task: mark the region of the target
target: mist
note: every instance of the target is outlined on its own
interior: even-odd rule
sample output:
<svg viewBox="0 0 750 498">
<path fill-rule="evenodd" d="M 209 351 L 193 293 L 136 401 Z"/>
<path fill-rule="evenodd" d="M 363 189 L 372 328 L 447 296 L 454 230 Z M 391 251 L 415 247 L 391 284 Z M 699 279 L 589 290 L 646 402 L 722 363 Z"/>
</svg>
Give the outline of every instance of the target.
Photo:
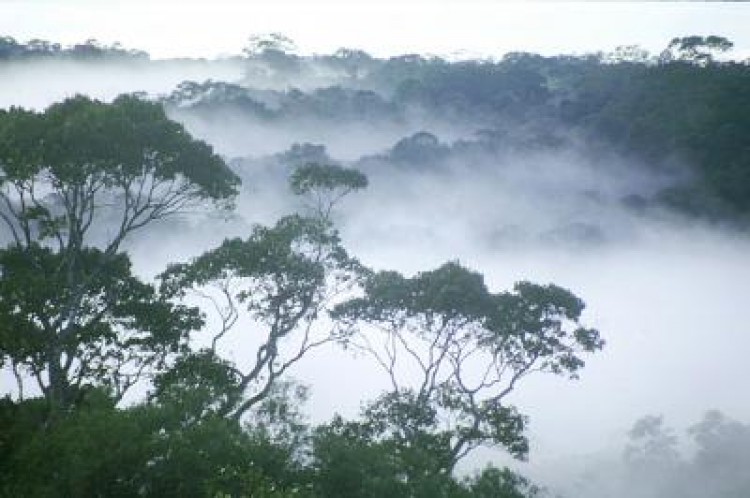
<svg viewBox="0 0 750 498">
<path fill-rule="evenodd" d="M 469 106 L 447 109 L 405 97 L 373 77 L 336 72 L 320 58 L 304 58 L 304 70 L 267 72 L 240 58 L 210 61 L 192 60 L 89 62 L 42 60 L 1 62 L 0 107 L 21 106 L 41 109 L 77 92 L 108 101 L 120 93 L 141 92 L 164 103 L 170 117 L 183 123 L 190 133 L 215 147 L 244 181 L 235 212 L 184 217 L 140 233 L 128 246 L 139 273 L 152 277 L 170 262 L 188 260 L 231 236 L 246 235 L 254 223 L 268 223 L 301 207 L 285 186 L 293 167 L 312 161 L 352 166 L 369 175 L 369 188 L 346 199 L 334 215 L 346 248 L 374 269 L 395 269 L 410 275 L 452 259 L 483 273 L 492 290 L 509 289 L 515 281 L 553 282 L 575 292 L 586 301 L 585 321 L 601 330 L 607 343 L 603 352 L 588 358 L 580 379 L 572 382 L 552 376 L 529 377 L 510 398 L 530 417 L 530 462 L 516 463 L 500 453 L 484 452 L 465 462 L 466 472 L 490 460 L 512 465 L 555 493 L 570 497 L 645 497 L 710 496 L 718 489 L 747 489 L 746 476 L 729 468 L 750 463 L 748 452 L 728 450 L 740 437 L 748 448 L 750 406 L 743 394 L 746 356 L 750 346 L 745 307 L 750 290 L 750 236 L 733 222 L 691 215 L 663 201 L 663 192 L 684 187 L 695 180 L 695 169 L 674 156 L 656 165 L 593 138 L 585 132 L 546 118 L 542 104 L 527 104 L 531 110 L 487 119 Z M 362 403 L 388 386 L 372 365 L 334 348 L 305 359 L 291 375 L 312 387 L 307 409 L 313 421 L 327 421 L 335 412 L 355 417 Z M 634 457 L 633 445 L 645 441 L 627 433 L 646 414 L 659 414 L 680 433 L 694 426 L 657 465 L 646 465 Z M 709 460 L 727 480 L 712 487 L 692 469 Z M 237 358 L 254 350 L 238 335 L 227 354 Z M 189 97 L 179 91 L 192 83 L 209 85 Z M 670 430 L 651 419 L 652 436 Z M 218 99 L 209 80 L 227 84 Z M 352 382 L 341 382 L 343 370 Z"/>
<path fill-rule="evenodd" d="M 450 153 L 438 164 L 395 164 L 391 160 L 394 144 L 357 161 L 346 160 L 359 154 L 358 146 L 323 157 L 359 167 L 370 176 L 370 188 L 345 202 L 337 217 L 346 246 L 366 264 L 378 269 L 396 269 L 411 275 L 452 259 L 484 273 L 492 289 L 508 289 L 517 280 L 552 282 L 577 291 L 587 302 L 586 320 L 603 330 L 607 341 L 604 352 L 589 359 L 580 380 L 572 382 L 550 377 L 530 378 L 511 399 L 530 415 L 531 458 L 529 464 L 516 464 L 493 452 L 471 458 L 465 465 L 466 472 L 486 461 L 503 461 L 566 496 L 680 496 L 680 488 L 667 495 L 657 476 L 641 483 L 641 494 L 634 494 L 622 455 L 628 428 L 645 413 L 658 413 L 682 427 L 695 422 L 708 410 L 718 409 L 740 420 L 750 420 L 750 408 L 740 395 L 744 358 L 750 342 L 744 323 L 744 300 L 750 291 L 749 238 L 724 226 L 690 218 L 647 201 L 661 188 L 685 181 L 681 176 L 651 171 L 620 156 L 586 152 L 575 139 L 563 151 L 517 150 L 471 157 Z M 312 419 L 323 420 L 333 411 L 355 416 L 361 402 L 388 386 L 375 368 L 359 359 L 331 352 L 310 358 L 294 374 L 313 386 L 309 407 Z M 292 195 L 284 193 L 287 171 L 277 157 L 239 160 L 235 166 L 243 174 L 245 194 L 240 197 L 238 214 L 248 221 L 267 221 L 296 208 Z M 344 369 L 358 381 L 342 385 L 338 372 Z M 372 136 L 371 148 L 376 150 L 384 138 Z"/>
<path fill-rule="evenodd" d="M 159 95 L 170 92 L 177 84 L 187 79 L 214 79 L 234 81 L 242 76 L 242 66 L 237 62 L 229 59 L 213 61 L 199 60 L 174 60 L 160 61 L 138 60 L 59 60 L 31 59 L 33 60 L 2 61 L 3 76 L 0 80 L 0 107 L 18 106 L 40 110 L 52 103 L 80 93 L 104 101 L 110 101 L 116 96 L 124 93 L 143 92 L 149 95 Z"/>
</svg>

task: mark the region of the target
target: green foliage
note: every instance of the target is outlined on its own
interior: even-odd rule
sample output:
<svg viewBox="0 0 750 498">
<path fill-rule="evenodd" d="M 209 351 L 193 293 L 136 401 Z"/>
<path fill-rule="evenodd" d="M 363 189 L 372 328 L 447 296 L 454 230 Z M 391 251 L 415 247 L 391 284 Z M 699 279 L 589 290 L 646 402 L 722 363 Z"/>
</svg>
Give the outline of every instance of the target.
<svg viewBox="0 0 750 498">
<path fill-rule="evenodd" d="M 477 498 L 533 498 L 542 496 L 542 490 L 530 483 L 528 479 L 514 473 L 507 468 L 499 469 L 495 467 L 489 466 L 480 473 L 472 478 L 468 479 L 466 484 L 469 489 L 469 496 Z"/>
<path fill-rule="evenodd" d="M 236 192 L 238 179 L 207 144 L 191 139 L 182 126 L 167 119 L 162 106 L 123 95 L 109 105 L 83 97 L 70 98 L 39 113 L 16 108 L 0 112 L 0 218 L 12 241 L 0 254 L 0 323 L 0 357 L 11 365 L 21 381 L 31 376 L 54 407 L 67 408 L 76 402 L 78 391 L 86 386 L 107 386 L 118 399 L 145 374 L 162 368 L 169 353 L 177 353 L 184 344 L 188 333 L 203 324 L 196 309 L 170 303 L 151 286 L 132 276 L 128 256 L 119 252 L 122 244 L 131 233 L 154 222 L 210 200 L 227 204 Z"/>
<path fill-rule="evenodd" d="M 524 458 L 529 450 L 524 434 L 525 419 L 514 407 L 505 404 L 505 397 L 514 390 L 519 381 L 533 372 L 546 372 L 574 377 L 583 365 L 582 354 L 596 351 L 604 347 L 598 331 L 579 325 L 584 302 L 566 290 L 553 285 L 544 286 L 523 282 L 516 284 L 513 292 L 491 293 L 484 284 L 482 276 L 455 263 L 448 263 L 432 271 L 422 272 L 409 279 L 395 272 L 374 273 L 365 281 L 364 296 L 352 299 L 337 306 L 334 316 L 350 324 L 347 346 L 371 356 L 389 376 L 394 391 L 374 405 L 366 418 L 378 422 L 380 430 L 415 445 L 415 439 L 432 438 L 443 446 L 442 450 L 430 448 L 430 454 L 442 455 L 441 471 L 451 471 L 458 461 L 476 447 L 484 444 L 504 446 L 514 456 Z M 375 333 L 384 334 L 381 339 L 370 338 Z"/>
<path fill-rule="evenodd" d="M 379 437 L 368 423 L 346 422 L 337 417 L 331 424 L 319 427 L 315 433 L 313 441 L 314 448 L 315 488 L 319 496 L 336 497 L 369 497 L 390 496 L 439 497 L 456 496 L 457 484 L 450 476 L 438 471 L 427 446 L 408 446 L 399 441 Z"/>
<path fill-rule="evenodd" d="M 301 195 L 308 194 L 316 190 L 333 191 L 337 189 L 342 189 L 347 193 L 366 188 L 368 183 L 366 176 L 360 172 L 356 170 L 344 168 L 336 165 L 322 165 L 310 163 L 295 170 L 291 178 L 290 182 L 292 190 L 296 195 Z"/>
<path fill-rule="evenodd" d="M 156 368 L 171 353 L 177 353 L 184 345 L 187 332 L 200 327 L 202 322 L 196 310 L 171 303 L 158 294 L 154 288 L 132 276 L 130 263 L 126 255 L 108 256 L 98 249 L 81 249 L 77 256 L 75 269 L 66 268 L 65 256 L 36 244 L 27 248 L 11 247 L 0 251 L 0 349 L 6 359 L 36 377 L 43 389 L 53 389 L 42 377 L 48 367 L 50 349 L 54 348 L 65 357 L 60 365 L 66 373 L 67 393 L 59 393 L 71 403 L 75 398 L 75 392 L 88 385 L 107 386 L 117 395 L 121 394 L 132 380 L 129 376 L 150 367 Z M 68 273 L 73 271 L 84 285 L 71 288 L 68 284 Z M 71 302 L 76 304 L 77 318 L 73 323 L 69 317 Z"/>
<path fill-rule="evenodd" d="M 571 145 L 570 134 L 559 131 L 572 129 L 574 137 L 582 136 L 593 153 L 616 151 L 643 167 L 675 174 L 676 182 L 646 201 L 692 215 L 745 222 L 750 211 L 750 161 L 745 143 L 750 113 L 749 64 L 719 61 L 716 56 L 729 50 L 733 42 L 719 36 L 688 36 L 673 39 L 660 57 L 652 57 L 637 46 L 618 47 L 614 53 L 548 57 L 525 53 L 509 53 L 500 61 L 454 61 L 411 55 L 381 59 L 343 52 L 336 56 L 292 57 L 297 70 L 273 72 L 284 87 L 296 84 L 297 78 L 314 77 L 321 67 L 346 75 L 321 82 L 321 88 L 305 92 L 298 90 L 273 92 L 274 109 L 263 105 L 256 90 L 234 86 L 230 91 L 215 83 L 174 102 L 201 116 L 223 116 L 228 108 L 246 113 L 248 117 L 276 124 L 294 124 L 305 118 L 341 126 L 363 122 L 402 123 L 415 109 L 450 122 L 468 122 L 475 128 L 484 128 L 500 137 L 491 143 L 497 148 L 555 148 Z M 420 134 L 397 145 L 387 159 L 404 164 L 423 164 L 432 169 L 451 152 L 449 147 Z M 339 86 L 354 76 L 357 83 L 350 88 Z"/>
<path fill-rule="evenodd" d="M 180 125 L 167 119 L 161 106 L 130 96 L 121 96 L 111 104 L 105 104 L 80 96 L 54 105 L 41 114 L 16 108 L 0 112 L 0 196 L 4 204 L 2 218 L 17 244 L 29 245 L 33 241 L 53 240 L 63 249 L 92 244 L 88 239 L 98 222 L 120 223 L 106 247 L 109 252 L 115 251 L 128 233 L 155 220 L 180 212 L 205 200 L 228 201 L 235 195 L 239 180 L 206 143 L 193 140 Z"/>
<path fill-rule="evenodd" d="M 165 390 L 163 381 L 150 401 L 122 409 L 116 408 L 107 392 L 92 389 L 80 405 L 51 424 L 48 419 L 49 405 L 41 399 L 30 399 L 22 402 L 0 399 L 0 497 L 100 496 L 199 497 L 214 498 L 218 496 L 272 498 L 310 496 L 310 471 L 302 464 L 307 442 L 308 426 L 299 419 L 299 404 L 304 401 L 305 390 L 287 383 L 278 385 L 252 414 L 252 424 L 244 426 L 228 418 L 207 414 L 200 418 L 186 416 L 192 409 L 186 401 Z"/>
<path fill-rule="evenodd" d="M 282 218 L 272 227 L 256 226 L 248 239 L 231 239 L 189 263 L 172 265 L 161 275 L 162 291 L 173 296 L 183 296 L 191 290 L 219 290 L 228 314 L 222 316 L 224 324 L 214 337 L 212 348 L 216 348 L 217 343 L 232 326 L 243 309 L 256 325 L 253 338 L 261 343 L 255 357 L 240 360 L 230 375 L 237 378 L 235 389 L 246 397 L 242 399 L 227 393 L 219 413 L 239 418 L 250 408 L 264 399 L 282 374 L 312 349 L 336 340 L 333 330 L 316 335 L 312 326 L 326 313 L 332 299 L 351 288 L 360 269 L 359 263 L 348 255 L 341 245 L 338 235 L 324 219 L 293 215 Z"/>
<path fill-rule="evenodd" d="M 655 66 L 595 66 L 579 69 L 583 77 L 578 87 L 579 96 L 565 105 L 567 119 L 605 139 L 620 150 L 656 165 L 678 161 L 684 163 L 694 180 L 662 197 L 675 207 L 694 214 L 727 217 L 749 212 L 750 158 L 741 138 L 750 127 L 747 110 L 750 106 L 750 93 L 748 89 L 750 70 L 745 64 L 724 64 L 705 67 L 681 63 L 674 63 Z"/>
<path fill-rule="evenodd" d="M 183 420 L 184 424 L 189 425 L 217 415 L 224 406 L 234 406 L 241 401 L 242 395 L 239 376 L 231 363 L 221 358 L 213 350 L 201 350 L 196 352 L 186 352 L 177 359 L 170 369 L 156 376 L 151 397 L 153 403 L 174 411 L 174 416 Z"/>
<path fill-rule="evenodd" d="M 489 467 L 473 477 L 458 480 L 446 471 L 446 459 L 451 459 L 450 432 L 438 433 L 424 428 L 439 424 L 435 410 L 427 404 L 417 407 L 408 396 L 388 394 L 363 412 L 363 420 L 359 422 L 347 422 L 338 417 L 330 423 L 316 428 L 313 437 L 314 488 L 318 496 L 333 497 L 378 497 L 382 496 L 435 498 L 532 498 L 542 496 L 542 491 L 524 478 L 508 470 Z M 404 414 L 409 420 L 410 426 L 418 435 L 405 436 L 403 432 L 393 432 L 386 428 L 396 419 L 402 419 Z"/>
<path fill-rule="evenodd" d="M 725 52 L 729 50 L 733 47 L 733 43 L 724 37 L 712 35 L 707 37 L 699 36 L 690 36 L 672 39 L 667 49 L 672 57 L 678 60 L 683 61 L 695 62 L 702 65 L 713 63 L 713 56 L 712 52 Z"/>
<path fill-rule="evenodd" d="M 368 180 L 366 176 L 356 169 L 346 168 L 336 165 L 325 165 L 314 163 L 309 163 L 295 169 L 290 179 L 290 187 L 295 195 L 307 197 L 314 214 L 323 219 L 328 219 L 334 206 L 343 198 L 353 192 L 367 188 Z"/>
<path fill-rule="evenodd" d="M 90 182 L 102 189 L 123 189 L 146 177 L 156 182 L 182 179 L 179 185 L 200 198 L 225 199 L 235 195 L 238 181 L 236 177 L 206 143 L 193 140 L 180 125 L 167 119 L 161 106 L 143 101 L 133 96 L 120 96 L 110 105 L 79 96 L 51 106 L 42 114 L 15 108 L 0 113 L 0 164 L 2 164 L 4 184 L 33 180 L 44 174 L 53 185 L 61 189 Z"/>
<path fill-rule="evenodd" d="M 224 418 L 210 416 L 187 424 L 165 399 L 158 405 L 138 405 L 123 409 L 114 408 L 106 393 L 92 391 L 86 402 L 51 426 L 45 423 L 47 404 L 36 398 L 19 403 L 0 399 L 0 496 L 38 498 L 60 496 L 264 497 L 268 498 L 403 497 L 469 498 L 473 497 L 526 498 L 537 497 L 537 490 L 524 479 L 508 471 L 491 468 L 472 478 L 460 480 L 437 469 L 429 437 L 412 447 L 393 437 L 378 435 L 369 422 L 347 422 L 337 417 L 331 423 L 315 428 L 308 439 L 308 426 L 289 421 L 295 416 L 278 418 L 279 410 L 262 407 L 254 414 L 253 423 L 244 427 Z M 295 412 L 300 398 L 284 388 L 268 398 L 270 405 L 285 406 Z"/>
<path fill-rule="evenodd" d="M 274 492 L 274 484 L 256 463 L 255 458 L 266 459 L 265 448 L 253 442 L 251 435 L 237 424 L 222 418 L 209 417 L 196 424 L 183 425 L 170 409 L 141 406 L 119 411 L 106 403 L 102 405 L 84 405 L 52 426 L 32 426 L 20 416 L 30 411 L 27 402 L 6 408 L 14 411 L 13 425 L 5 427 L 17 438 L 0 471 L 0 496 L 54 497 L 59 496 L 125 496 L 212 497 L 222 493 L 231 496 L 282 496 Z"/>
</svg>

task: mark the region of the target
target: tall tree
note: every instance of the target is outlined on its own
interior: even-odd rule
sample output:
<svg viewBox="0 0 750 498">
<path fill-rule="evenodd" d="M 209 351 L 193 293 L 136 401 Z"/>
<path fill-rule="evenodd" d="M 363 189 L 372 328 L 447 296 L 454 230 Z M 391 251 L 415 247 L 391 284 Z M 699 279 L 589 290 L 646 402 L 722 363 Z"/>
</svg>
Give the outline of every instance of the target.
<svg viewBox="0 0 750 498">
<path fill-rule="evenodd" d="M 330 219 L 333 207 L 347 194 L 365 187 L 368 179 L 358 171 L 331 165 L 309 164 L 293 172 L 290 183 L 295 194 L 305 197 L 309 213 L 285 216 L 272 226 L 255 226 L 249 237 L 225 240 L 218 248 L 211 250 L 187 263 L 171 265 L 161 276 L 163 292 L 173 296 L 184 296 L 190 292 L 210 301 L 218 323 L 209 347 L 181 363 L 188 375 L 205 380 L 215 396 L 208 396 L 203 414 L 216 413 L 238 419 L 265 399 L 287 370 L 313 350 L 338 340 L 336 329 L 331 322 L 319 328 L 337 301 L 354 287 L 362 270 L 360 264 L 346 252 Z M 255 352 L 230 364 L 218 357 L 220 343 L 233 328 L 246 335 L 248 343 L 257 345 Z"/>
<path fill-rule="evenodd" d="M 8 243 L 0 253 L 0 359 L 16 373 L 20 392 L 30 375 L 55 409 L 72 405 L 84 386 L 107 385 L 120 397 L 149 368 L 160 365 L 166 354 L 177 350 L 189 331 L 200 325 L 198 311 L 170 303 L 151 286 L 133 277 L 128 258 L 121 250 L 123 243 L 134 231 L 212 200 L 228 207 L 240 181 L 206 143 L 192 139 L 180 124 L 168 120 L 161 106 L 130 96 L 120 96 L 110 105 L 79 96 L 37 112 L 16 108 L 0 112 L 0 215 Z"/>
<path fill-rule="evenodd" d="M 584 303 L 569 291 L 554 285 L 543 286 L 526 282 L 517 283 L 512 292 L 491 293 L 480 275 L 456 263 L 448 263 L 432 271 L 421 272 L 410 279 L 392 271 L 376 273 L 365 281 L 364 296 L 352 299 L 338 306 L 333 315 L 351 325 L 347 345 L 372 357 L 388 375 L 392 390 L 369 407 L 364 414 L 374 433 L 399 442 L 406 448 L 426 448 L 440 470 L 450 473 L 461 458 L 480 445 L 501 445 L 518 458 L 526 457 L 528 445 L 524 435 L 525 418 L 505 399 L 525 377 L 542 372 L 575 377 L 583 365 L 582 354 L 602 348 L 603 342 L 597 331 L 579 324 Z"/>
<path fill-rule="evenodd" d="M 662 58 L 668 60 L 675 60 L 691 62 L 704 66 L 714 62 L 715 54 L 722 53 L 729 51 L 734 45 L 731 41 L 724 37 L 713 35 L 705 37 L 693 35 L 685 37 L 676 37 L 671 40 Z"/>
</svg>

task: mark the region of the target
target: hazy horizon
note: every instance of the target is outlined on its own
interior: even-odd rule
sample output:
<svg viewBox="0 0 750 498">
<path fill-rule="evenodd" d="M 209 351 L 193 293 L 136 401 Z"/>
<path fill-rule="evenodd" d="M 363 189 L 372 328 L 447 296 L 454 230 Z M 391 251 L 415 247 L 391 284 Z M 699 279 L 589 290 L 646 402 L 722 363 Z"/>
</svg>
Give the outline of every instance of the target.
<svg viewBox="0 0 750 498">
<path fill-rule="evenodd" d="M 659 53 L 674 36 L 719 34 L 735 42 L 734 56 L 741 60 L 750 56 L 750 35 L 745 28 L 750 18 L 750 5 L 742 2 L 513 2 L 480 0 L 465 2 L 455 0 L 391 2 L 347 1 L 302 2 L 297 0 L 239 2 L 231 0 L 221 0 L 205 5 L 198 1 L 133 2 L 73 0 L 64 2 L 4 0 L 0 4 L 0 33 L 24 40 L 40 38 L 71 45 L 93 37 L 105 43 L 120 42 L 130 48 L 146 50 L 155 58 L 194 57 L 214 58 L 223 55 L 239 55 L 251 34 L 280 32 L 294 40 L 302 54 L 331 53 L 342 47 L 365 50 L 377 56 L 389 56 L 412 53 L 467 57 L 500 57 L 507 52 L 526 51 L 548 55 L 585 53 L 614 50 L 617 46 L 638 44 L 652 52 Z"/>
</svg>

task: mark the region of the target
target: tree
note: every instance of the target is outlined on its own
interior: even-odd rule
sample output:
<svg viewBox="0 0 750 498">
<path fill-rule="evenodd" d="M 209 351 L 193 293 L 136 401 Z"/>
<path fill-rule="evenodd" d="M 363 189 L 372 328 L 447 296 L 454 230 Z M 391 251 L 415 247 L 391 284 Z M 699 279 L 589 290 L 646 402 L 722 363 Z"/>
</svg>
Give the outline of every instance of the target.
<svg viewBox="0 0 750 498">
<path fill-rule="evenodd" d="M 399 441 L 404 445 L 425 447 L 426 442 L 440 472 L 450 473 L 458 461 L 476 447 L 487 444 L 504 446 L 512 455 L 523 459 L 529 450 L 524 434 L 525 417 L 504 401 L 521 380 L 537 371 L 575 377 L 584 364 L 580 354 L 597 351 L 604 346 L 598 332 L 578 323 L 585 304 L 570 292 L 554 285 L 543 286 L 526 282 L 517 283 L 512 292 L 491 293 L 480 275 L 456 263 L 448 263 L 434 270 L 422 272 L 409 279 L 393 271 L 375 273 L 365 280 L 364 295 L 338 305 L 333 315 L 349 325 L 346 345 L 372 357 L 388 375 L 392 389 L 365 412 L 365 418 L 380 436 Z"/>
<path fill-rule="evenodd" d="M 470 491 L 470 496 L 476 498 L 537 498 L 542 496 L 542 490 L 538 487 L 534 485 L 527 479 L 507 469 L 500 469 L 490 466 L 484 469 L 475 476 L 467 480 L 467 485 Z"/>
<path fill-rule="evenodd" d="M 750 425 L 732 419 L 717 411 L 707 411 L 699 422 L 691 426 L 682 434 L 672 429 L 661 416 L 648 415 L 636 420 L 628 434 L 628 441 L 624 453 L 623 465 L 617 474 L 601 476 L 598 481 L 613 482 L 620 489 L 627 489 L 632 496 L 637 496 L 732 497 L 746 496 L 750 490 L 750 477 L 746 471 L 750 462 Z"/>
<path fill-rule="evenodd" d="M 254 78 L 261 77 L 268 78 L 272 80 L 283 81 L 285 75 L 299 75 L 301 69 L 300 58 L 294 54 L 296 46 L 293 40 L 280 33 L 271 33 L 250 36 L 247 47 L 242 50 L 248 60 L 247 71 L 248 76 Z"/>
<path fill-rule="evenodd" d="M 329 220 L 332 210 L 339 201 L 349 194 L 367 187 L 368 183 L 367 177 L 357 169 L 346 168 L 336 165 L 324 165 L 317 163 L 309 163 L 297 168 L 293 173 L 290 179 L 290 185 L 294 194 L 307 198 L 307 208 L 316 216 L 324 220 Z"/>
<path fill-rule="evenodd" d="M 0 58 L 7 59 L 16 56 L 22 55 L 24 51 L 24 47 L 23 44 L 17 42 L 13 37 L 7 36 L 0 36 Z"/>
<path fill-rule="evenodd" d="M 699 36 L 676 37 L 671 40 L 666 50 L 662 55 L 662 59 L 667 60 L 674 60 L 690 62 L 703 66 L 713 63 L 715 54 L 726 52 L 733 47 L 733 43 L 724 37 L 712 35 L 707 37 Z"/>
<path fill-rule="evenodd" d="M 424 460 L 413 460 L 414 451 L 405 452 L 391 440 L 381 438 L 373 432 L 367 423 L 349 422 L 337 417 L 330 423 L 316 429 L 313 438 L 313 467 L 315 471 L 314 485 L 318 495 L 334 498 L 371 498 L 386 496 L 442 497 L 447 495 L 443 491 L 455 491 L 457 487 L 451 476 L 435 473 L 429 453 Z"/>
<path fill-rule="evenodd" d="M 248 44 L 242 51 L 249 57 L 251 57 L 265 54 L 269 52 L 280 53 L 291 53 L 295 51 L 297 47 L 294 41 L 290 38 L 278 32 L 263 34 L 256 34 L 249 37 Z"/>
<path fill-rule="evenodd" d="M 650 415 L 641 418 L 635 422 L 628 434 L 630 441 L 625 451 L 625 456 L 628 461 L 647 469 L 652 469 L 657 465 L 674 466 L 680 457 L 676 447 L 678 440 L 671 429 L 665 426 L 663 417 Z"/>
<path fill-rule="evenodd" d="M 621 46 L 617 46 L 613 52 L 606 54 L 604 61 L 612 63 L 623 63 L 644 64 L 648 63 L 650 59 L 650 55 L 648 51 L 638 45 L 623 45 Z"/>
<path fill-rule="evenodd" d="M 26 496 L 40 498 L 63 496 L 100 496 L 201 497 L 235 496 L 274 497 L 301 496 L 303 473 L 300 464 L 288 453 L 289 442 L 281 439 L 270 440 L 253 427 L 244 427 L 232 420 L 220 417 L 208 417 L 197 423 L 185 424 L 177 409 L 167 404 L 140 404 L 121 409 L 114 406 L 107 393 L 95 391 L 70 413 L 50 425 L 45 414 L 46 408 L 40 398 L 16 403 L 0 398 L 0 497 Z M 282 396 L 272 395 L 275 403 L 283 403 Z"/>
<path fill-rule="evenodd" d="M 402 139 L 397 142 L 391 149 L 388 157 L 391 160 L 398 163 L 432 167 L 444 160 L 448 154 L 450 149 L 445 145 L 440 143 L 439 139 L 435 135 L 423 131 Z"/>
<path fill-rule="evenodd" d="M 96 385 L 106 385 L 118 401 L 150 369 L 160 367 L 169 354 L 177 352 L 190 330 L 198 329 L 202 322 L 196 310 L 171 303 L 158 294 L 154 288 L 132 275 L 130 263 L 124 254 L 110 255 L 93 248 L 79 248 L 74 257 L 62 255 L 38 244 L 23 248 L 17 246 L 0 250 L 0 314 L 2 321 L 0 328 L 0 347 L 17 378 L 19 397 L 23 397 L 25 376 L 30 375 L 44 395 L 58 408 L 78 403 L 86 388 Z"/>
<path fill-rule="evenodd" d="M 30 375 L 54 409 L 70 407 L 80 399 L 82 388 L 107 385 L 118 399 L 151 368 L 161 367 L 168 354 L 177 352 L 190 332 L 201 324 L 197 310 L 171 303 L 155 289 L 132 275 L 129 259 L 121 250 L 123 243 L 134 231 L 212 201 L 229 208 L 239 180 L 207 144 L 192 139 L 180 124 L 168 120 L 161 106 L 123 95 L 110 105 L 78 96 L 38 112 L 15 108 L 0 112 L 0 219 L 10 242 L 0 253 L 0 363 L 7 364 L 16 374 L 21 392 Z"/>
<path fill-rule="evenodd" d="M 230 239 L 188 263 L 171 265 L 161 276 L 163 293 L 180 298 L 192 291 L 210 302 L 220 325 L 214 333 L 210 347 L 194 359 L 195 365 L 214 376 L 219 372 L 225 390 L 216 409 L 216 413 L 238 419 L 265 399 L 286 371 L 311 351 L 338 340 L 334 326 L 316 328 L 341 296 L 352 289 L 361 270 L 359 263 L 344 250 L 329 218 L 333 207 L 347 194 L 366 185 L 366 177 L 359 172 L 339 167 L 309 164 L 296 170 L 291 179 L 292 189 L 297 195 L 310 195 L 314 202 L 309 216 L 296 214 L 283 217 L 272 227 L 256 225 L 249 237 Z M 256 354 L 232 364 L 221 361 L 216 354 L 220 343 L 237 324 L 244 313 L 246 318 L 241 327 L 251 330 L 247 339 L 257 344 Z"/>
<path fill-rule="evenodd" d="M 420 441 L 413 441 L 409 444 L 394 437 L 382 437 L 372 423 L 345 421 L 338 416 L 330 423 L 316 428 L 313 434 L 312 466 L 314 470 L 312 482 L 317 496 L 350 498 L 391 496 L 398 497 L 433 498 L 534 498 L 542 496 L 541 490 L 519 475 L 507 469 L 489 467 L 469 478 L 459 479 L 449 473 L 441 472 L 435 461 L 441 457 L 440 448 L 427 444 L 438 442 L 436 435 L 423 434 L 424 438 Z"/>
<path fill-rule="evenodd" d="M 26 51 L 34 55 L 54 55 L 60 52 L 61 48 L 60 44 L 56 43 L 52 43 L 46 40 L 38 39 L 31 39 L 26 45 Z"/>
<path fill-rule="evenodd" d="M 363 76 L 373 63 L 374 59 L 370 54 L 362 50 L 346 48 L 339 48 L 332 56 L 326 57 L 326 61 L 338 68 L 341 68 L 349 79 L 355 80 Z"/>
</svg>

